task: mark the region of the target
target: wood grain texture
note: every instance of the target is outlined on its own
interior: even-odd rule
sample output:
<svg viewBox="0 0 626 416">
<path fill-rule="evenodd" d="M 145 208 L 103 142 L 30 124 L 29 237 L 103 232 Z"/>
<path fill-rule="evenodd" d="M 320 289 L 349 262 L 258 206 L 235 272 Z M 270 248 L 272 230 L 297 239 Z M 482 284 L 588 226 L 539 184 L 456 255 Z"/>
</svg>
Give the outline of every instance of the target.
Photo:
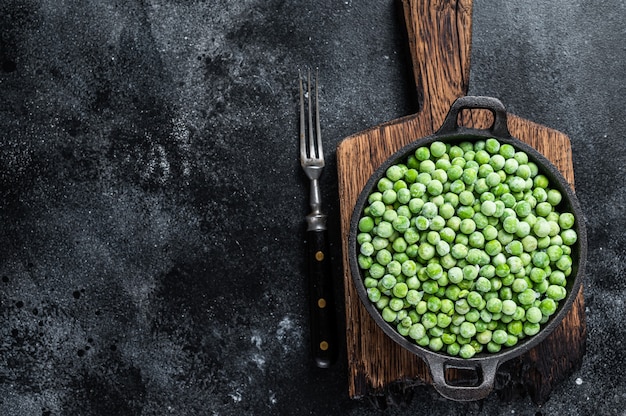
<svg viewBox="0 0 626 416">
<path fill-rule="evenodd" d="M 402 146 L 431 134 L 440 126 L 452 102 L 467 92 L 471 36 L 471 21 L 472 1 L 447 1 L 403 0 L 407 33 L 412 52 L 415 78 L 421 105 L 419 113 L 377 126 L 344 139 L 337 148 L 337 159 L 341 216 L 346 314 L 346 337 L 349 377 L 349 396 L 355 398 L 371 395 L 383 395 L 391 384 L 421 385 L 431 383 L 430 373 L 424 362 L 395 343 L 378 327 L 361 303 L 351 279 L 348 255 L 348 240 L 350 220 L 358 195 L 374 170 Z M 544 403 L 555 385 L 580 366 L 585 349 L 586 329 L 582 288 L 573 306 L 560 326 L 546 340 L 529 352 L 502 365 L 500 369 L 496 391 L 503 398 L 508 399 L 528 393 L 536 403 Z M 552 161 L 572 187 L 575 183 L 570 142 L 567 136 L 557 131 L 509 114 L 507 124 L 512 135 L 532 146 Z M 461 124 L 471 127 L 483 128 L 491 124 L 490 116 L 486 111 L 474 111 L 463 112 Z"/>
</svg>

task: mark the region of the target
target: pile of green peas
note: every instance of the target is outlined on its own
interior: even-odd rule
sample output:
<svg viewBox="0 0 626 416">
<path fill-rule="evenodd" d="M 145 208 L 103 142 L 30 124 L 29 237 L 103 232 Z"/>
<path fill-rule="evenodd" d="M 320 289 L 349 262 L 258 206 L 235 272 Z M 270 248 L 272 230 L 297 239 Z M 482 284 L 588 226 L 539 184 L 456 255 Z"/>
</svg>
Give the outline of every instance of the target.
<svg viewBox="0 0 626 416">
<path fill-rule="evenodd" d="M 394 326 L 401 335 L 430 350 L 468 359 L 481 352 L 496 353 L 538 333 L 566 296 L 567 279 L 572 273 L 572 246 L 576 243 L 575 218 L 571 212 L 557 212 L 563 197 L 526 153 L 494 138 L 448 144 L 438 141 L 416 149 L 404 162 L 390 166 L 371 193 L 358 223 L 358 261 L 369 300 L 376 306 L 385 321 Z"/>
</svg>

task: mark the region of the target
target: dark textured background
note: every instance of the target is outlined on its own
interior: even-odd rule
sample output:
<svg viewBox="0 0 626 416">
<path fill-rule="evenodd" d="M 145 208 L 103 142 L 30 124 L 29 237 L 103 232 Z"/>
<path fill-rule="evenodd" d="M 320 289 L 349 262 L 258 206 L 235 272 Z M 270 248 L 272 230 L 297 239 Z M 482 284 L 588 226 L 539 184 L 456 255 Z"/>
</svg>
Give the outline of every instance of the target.
<svg viewBox="0 0 626 416">
<path fill-rule="evenodd" d="M 346 136 L 417 110 L 410 89 L 408 54 L 393 0 L 283 1 L 69 0 L 0 0 L 0 415 L 280 415 L 329 414 L 374 415 L 380 412 L 370 401 L 348 399 L 345 350 L 332 370 L 317 370 L 310 364 L 303 251 L 308 185 L 299 169 L 297 143 L 297 70 L 319 65 L 323 123 L 329 161 L 323 179 L 325 207 L 331 217 L 331 235 L 339 299 L 342 295 L 335 146 Z M 626 86 L 625 3 L 619 0 L 599 2 L 567 1 L 494 2 L 475 0 L 470 94 L 499 96 L 511 112 L 566 133 L 572 140 L 577 190 L 589 226 L 589 272 L 585 282 L 588 328 L 587 352 L 582 368 L 556 388 L 548 402 L 539 409 L 527 397 L 506 404 L 493 396 L 481 403 L 461 404 L 445 401 L 429 390 L 416 390 L 411 399 L 389 407 L 385 414 L 475 414 L 555 415 L 626 414 L 624 292 L 624 134 L 623 98 Z"/>
</svg>

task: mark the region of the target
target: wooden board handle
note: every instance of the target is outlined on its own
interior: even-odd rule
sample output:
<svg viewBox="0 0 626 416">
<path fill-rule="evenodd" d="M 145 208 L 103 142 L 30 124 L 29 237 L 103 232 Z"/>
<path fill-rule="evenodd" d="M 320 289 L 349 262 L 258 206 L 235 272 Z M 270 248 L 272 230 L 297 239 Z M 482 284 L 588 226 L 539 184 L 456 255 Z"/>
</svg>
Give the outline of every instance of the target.
<svg viewBox="0 0 626 416">
<path fill-rule="evenodd" d="M 469 81 L 472 25 L 472 0 L 401 0 L 404 13 L 406 31 L 412 59 L 413 71 L 416 86 L 420 112 L 423 112 L 424 120 L 429 123 L 432 131 L 437 130 L 442 123 L 451 105 L 456 98 L 467 94 Z"/>
</svg>

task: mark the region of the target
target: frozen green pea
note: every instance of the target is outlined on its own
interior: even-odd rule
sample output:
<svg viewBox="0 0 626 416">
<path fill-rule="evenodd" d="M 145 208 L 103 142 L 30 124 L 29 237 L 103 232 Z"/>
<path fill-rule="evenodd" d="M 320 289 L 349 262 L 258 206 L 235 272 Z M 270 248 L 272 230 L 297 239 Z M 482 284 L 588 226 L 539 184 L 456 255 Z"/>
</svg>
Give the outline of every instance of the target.
<svg viewBox="0 0 626 416">
<path fill-rule="evenodd" d="M 485 215 L 488 216 L 492 216 L 495 214 L 496 210 L 496 203 L 493 201 L 487 200 L 483 202 L 482 201 L 480 212 Z"/>
<path fill-rule="evenodd" d="M 542 268 L 534 267 L 532 267 L 529 275 L 529 279 L 535 283 L 539 283 L 546 279 L 547 275 L 546 271 Z"/>
<path fill-rule="evenodd" d="M 514 346 L 518 343 L 519 339 L 519 338 L 513 335 L 509 334 L 507 338 L 507 340 L 503 345 L 506 347 L 510 347 Z"/>
<path fill-rule="evenodd" d="M 517 230 L 515 233 L 516 237 L 523 238 L 527 236 L 531 233 L 531 226 L 528 222 L 524 221 L 520 221 L 517 226 Z"/>
<path fill-rule="evenodd" d="M 460 326 L 460 335 L 466 338 L 472 338 L 476 333 L 476 329 L 474 324 L 466 321 L 467 322 L 463 322 Z"/>
<path fill-rule="evenodd" d="M 372 217 L 366 216 L 368 217 L 363 217 L 359 220 L 358 227 L 361 232 L 369 233 L 374 227 L 374 221 Z M 371 208 L 370 211 L 371 213 Z"/>
<path fill-rule="evenodd" d="M 434 141 L 430 146 L 430 153 L 433 157 L 438 158 L 444 155 L 445 154 L 447 149 L 445 143 L 444 143 L 440 141 Z"/>
<path fill-rule="evenodd" d="M 542 188 L 546 189 L 547 188 L 549 184 L 549 180 L 546 176 L 542 174 L 539 174 L 534 177 L 534 186 L 537 188 Z"/>
<path fill-rule="evenodd" d="M 387 178 L 393 182 L 395 182 L 401 179 L 402 179 L 403 175 L 404 175 L 404 171 L 400 166 L 396 165 L 392 165 L 386 170 L 386 174 Z"/>
<path fill-rule="evenodd" d="M 449 180 L 453 182 L 460 179 L 462 176 L 464 171 L 463 167 L 457 164 L 452 164 L 448 170 L 446 171 Z"/>
<path fill-rule="evenodd" d="M 456 259 L 463 259 L 467 258 L 468 250 L 467 246 L 460 244 L 454 244 L 451 249 L 450 254 Z"/>
<path fill-rule="evenodd" d="M 410 227 L 404 232 L 403 236 L 404 240 L 410 245 L 415 243 L 420 240 L 420 235 L 418 230 L 414 227 Z"/>
<path fill-rule="evenodd" d="M 397 313 L 387 306 L 382 311 L 382 318 L 387 322 L 391 323 L 395 321 L 397 317 Z"/>
<path fill-rule="evenodd" d="M 517 176 L 513 176 L 509 179 L 508 184 L 510 189 L 512 193 L 516 193 L 524 191 L 526 187 L 526 181 L 523 179 Z"/>
<path fill-rule="evenodd" d="M 437 263 L 429 263 L 426 267 L 426 272 L 429 277 L 434 280 L 436 280 L 440 279 L 443 275 L 443 269 L 441 265 Z"/>
<path fill-rule="evenodd" d="M 430 151 L 428 147 L 421 147 L 417 149 L 416 149 L 414 153 L 415 156 L 417 160 L 422 161 L 426 160 L 430 158 Z"/>
<path fill-rule="evenodd" d="M 554 314 L 556 312 L 557 304 L 554 299 L 550 298 L 547 298 L 542 300 L 539 306 L 539 308 L 541 312 L 544 316 L 550 316 Z"/>
<path fill-rule="evenodd" d="M 375 251 L 373 246 L 370 242 L 366 242 L 360 245 L 360 253 L 364 255 L 365 256 L 371 256 L 374 252 Z"/>
<path fill-rule="evenodd" d="M 397 283 L 393 286 L 392 293 L 393 295 L 398 298 L 405 298 L 408 292 L 408 286 L 404 283 Z"/>
<path fill-rule="evenodd" d="M 401 265 L 401 272 L 404 276 L 411 277 L 416 275 L 418 270 L 417 263 L 414 261 L 409 259 L 409 260 L 404 261 Z"/>
<path fill-rule="evenodd" d="M 558 269 L 564 272 L 572 267 L 573 261 L 570 255 L 562 255 L 556 262 L 555 264 Z"/>
<path fill-rule="evenodd" d="M 374 288 L 378 286 L 379 282 L 378 280 L 371 277 L 372 276 L 368 276 L 366 277 L 365 277 L 363 282 L 365 287 L 368 288 Z"/>
<path fill-rule="evenodd" d="M 464 234 L 468 235 L 472 233 L 476 230 L 476 225 L 474 221 L 471 219 L 467 218 L 462 220 L 459 229 Z"/>
<path fill-rule="evenodd" d="M 461 268 L 456 266 L 448 270 L 448 278 L 451 283 L 455 284 L 460 283 L 463 279 L 463 272 Z"/>
<path fill-rule="evenodd" d="M 386 238 L 381 237 L 376 235 L 372 238 L 371 242 L 373 245 L 376 251 L 378 251 L 383 249 L 389 246 L 389 240 Z"/>
<path fill-rule="evenodd" d="M 531 176 L 531 169 L 528 165 L 524 164 L 519 164 L 517 169 L 515 172 L 516 175 L 524 179 L 529 179 Z"/>
<path fill-rule="evenodd" d="M 435 245 L 435 247 L 437 254 L 441 257 L 445 256 L 450 253 L 450 247 L 449 243 L 445 241 L 440 239 Z"/>
<path fill-rule="evenodd" d="M 499 149 L 499 154 L 503 156 L 505 159 L 509 159 L 514 157 L 516 152 L 515 148 L 511 145 L 506 143 L 501 145 Z"/>
<path fill-rule="evenodd" d="M 398 216 L 397 212 L 394 209 L 388 208 L 384 213 L 382 217 L 382 220 L 387 222 L 392 223 Z"/>
<path fill-rule="evenodd" d="M 419 245 L 418 250 L 418 254 L 421 259 L 427 261 L 433 258 L 434 257 L 436 252 L 435 247 L 427 242 L 424 242 Z"/>
<path fill-rule="evenodd" d="M 546 220 L 542 218 L 538 218 L 534 225 L 533 226 L 533 232 L 537 237 L 541 238 L 549 236 L 551 229 L 550 224 Z"/>
<path fill-rule="evenodd" d="M 393 220 L 392 225 L 393 229 L 397 231 L 402 233 L 408 230 L 410 226 L 410 219 L 404 216 L 399 215 Z"/>
<path fill-rule="evenodd" d="M 390 251 L 386 249 L 382 249 L 376 253 L 376 260 L 380 265 L 385 266 L 390 262 L 392 261 L 392 255 Z"/>
<path fill-rule="evenodd" d="M 386 209 L 386 208 L 385 204 L 381 201 L 375 201 L 370 204 L 369 209 L 369 214 L 375 217 L 380 217 L 385 213 Z"/>
<path fill-rule="evenodd" d="M 490 298 L 487 302 L 485 306 L 489 312 L 494 313 L 498 313 L 502 312 L 502 300 L 498 299 L 500 298 Z"/>
<path fill-rule="evenodd" d="M 445 226 L 446 224 L 446 220 L 442 217 L 440 215 L 436 215 L 435 217 L 430 220 L 430 229 L 434 231 L 438 231 L 442 230 Z"/>
<path fill-rule="evenodd" d="M 483 300 L 483 298 L 479 292 L 475 291 L 471 291 L 468 295 L 467 298 L 468 304 L 472 307 L 477 308 L 482 304 Z"/>
<path fill-rule="evenodd" d="M 429 229 L 430 225 L 430 220 L 424 216 L 421 215 L 415 218 L 415 227 L 420 231 L 424 231 Z"/>
<path fill-rule="evenodd" d="M 567 229 L 563 231 L 562 230 L 561 237 L 564 245 L 571 246 L 575 244 L 578 238 L 576 231 L 573 229 Z"/>
<path fill-rule="evenodd" d="M 382 277 L 381 282 L 380 281 L 381 285 L 384 289 L 390 290 L 395 286 L 397 281 L 395 276 L 394 276 L 390 274 L 387 274 Z"/>
<path fill-rule="evenodd" d="M 485 244 L 485 239 L 484 235 L 480 232 L 479 231 L 475 231 L 469 235 L 469 245 L 475 248 L 483 248 Z"/>
<path fill-rule="evenodd" d="M 391 274 L 397 277 L 401 274 L 401 263 L 397 260 L 394 259 L 386 265 L 386 269 L 387 273 Z"/>
<path fill-rule="evenodd" d="M 427 312 L 422 315 L 421 323 L 427 330 L 436 326 L 437 324 L 437 318 L 435 313 L 429 312 Z"/>
<path fill-rule="evenodd" d="M 460 357 L 465 359 L 469 359 L 473 357 L 476 353 L 476 352 L 475 348 L 471 345 L 469 344 L 465 344 L 460 347 L 459 354 Z"/>
<path fill-rule="evenodd" d="M 518 336 L 523 333 L 523 322 L 519 320 L 514 320 L 510 322 L 509 322 L 506 327 L 506 331 L 511 335 Z"/>
<path fill-rule="evenodd" d="M 407 294 L 405 298 L 408 304 L 413 306 L 417 306 L 418 302 L 422 300 L 423 293 L 418 291 L 414 289 L 407 290 Z"/>
<path fill-rule="evenodd" d="M 441 217 L 447 220 L 448 219 L 453 217 L 455 213 L 455 209 L 453 205 L 449 203 L 446 202 L 439 207 L 439 211 L 438 212 Z"/>
<path fill-rule="evenodd" d="M 421 215 L 429 219 L 431 219 L 435 217 L 438 213 L 438 209 L 437 205 L 430 201 L 425 203 L 424 204 L 421 211 Z"/>
<path fill-rule="evenodd" d="M 566 281 L 566 277 L 562 270 L 555 270 L 550 273 L 548 280 L 549 278 L 549 283 L 552 284 L 561 286 L 565 286 L 567 282 Z"/>
<path fill-rule="evenodd" d="M 362 254 L 359 254 L 357 260 L 360 268 L 364 270 L 366 270 L 370 269 L 373 264 L 373 260 L 370 256 L 366 256 Z"/>
<path fill-rule="evenodd" d="M 392 224 L 386 221 L 381 221 L 374 229 L 375 234 L 383 238 L 387 238 L 391 237 L 394 231 Z"/>
<path fill-rule="evenodd" d="M 422 283 L 422 288 L 424 292 L 432 295 L 433 294 L 437 293 L 438 289 L 439 291 L 439 286 L 437 282 L 429 280 Z"/>
<path fill-rule="evenodd" d="M 413 199 L 414 198 L 421 198 L 426 192 L 426 185 L 422 183 L 418 182 L 414 183 L 409 186 L 409 191 Z M 422 203 L 424 202 L 422 199 Z"/>
<path fill-rule="evenodd" d="M 410 168 L 405 171 L 403 177 L 406 183 L 412 184 L 416 182 L 418 174 L 418 171 L 414 168 Z"/>
<path fill-rule="evenodd" d="M 536 199 L 537 203 L 542 202 L 546 202 L 548 197 L 547 195 L 547 191 L 543 188 L 539 187 L 534 187 L 532 191 L 532 196 Z"/>
<path fill-rule="evenodd" d="M 382 193 L 386 190 L 391 189 L 393 189 L 393 184 L 395 183 L 385 177 L 383 177 L 378 181 L 377 186 L 378 191 Z"/>
<path fill-rule="evenodd" d="M 474 280 L 477 278 L 479 269 L 477 266 L 473 265 L 470 264 L 462 268 L 464 281 L 465 280 Z"/>
<path fill-rule="evenodd" d="M 473 186 L 473 191 L 478 194 L 480 195 L 487 194 L 490 188 L 487 184 L 485 179 L 483 178 L 478 178 L 475 182 Z"/>
<path fill-rule="evenodd" d="M 549 265 L 550 261 L 549 255 L 546 252 L 542 251 L 536 251 L 532 256 L 532 261 L 533 265 L 540 268 L 544 268 Z"/>
<path fill-rule="evenodd" d="M 547 191 L 547 201 L 550 205 L 555 206 L 556 206 L 561 202 L 562 198 L 561 192 L 556 189 L 551 189 Z"/>
<path fill-rule="evenodd" d="M 528 322 L 534 323 L 538 323 L 542 320 L 543 315 L 539 307 L 532 306 L 527 310 L 525 315 Z"/>
<path fill-rule="evenodd" d="M 383 266 L 378 263 L 373 263 L 369 269 L 369 273 L 373 278 L 378 279 L 382 278 L 385 274 L 386 270 L 384 266 Z"/>
<path fill-rule="evenodd" d="M 367 291 L 368 299 L 372 302 L 374 303 L 379 301 L 381 297 L 381 293 L 379 289 L 375 287 L 371 287 L 367 289 Z"/>
<path fill-rule="evenodd" d="M 435 164 L 432 160 L 427 160 L 420 161 L 419 170 L 422 173 L 431 173 L 436 169 Z"/>
<path fill-rule="evenodd" d="M 441 337 L 431 337 L 429 341 L 428 348 L 431 350 L 436 352 L 441 350 L 442 349 L 444 345 L 442 340 Z"/>
<path fill-rule="evenodd" d="M 513 281 L 511 287 L 514 292 L 520 293 L 528 289 L 528 284 L 525 279 L 517 278 Z"/>
<path fill-rule="evenodd" d="M 399 189 L 396 193 L 397 201 L 401 204 L 408 204 L 408 203 L 412 197 L 410 190 L 407 188 L 401 188 L 403 189 Z"/>
<path fill-rule="evenodd" d="M 525 335 L 530 336 L 532 336 L 537 334 L 540 330 L 540 324 L 538 323 L 534 323 L 529 321 L 525 321 L 527 322 L 524 322 L 524 326 L 523 330 Z"/>
<path fill-rule="evenodd" d="M 389 308 L 397 312 L 399 312 L 403 309 L 404 305 L 404 301 L 401 299 L 394 297 L 390 299 L 389 304 Z"/>
<path fill-rule="evenodd" d="M 382 198 L 382 202 L 383 202 L 388 205 L 392 204 L 396 201 L 397 197 L 397 192 L 392 189 L 388 189 L 383 192 Z"/>
<path fill-rule="evenodd" d="M 517 304 L 512 300 L 508 299 L 502 301 L 502 307 L 501 312 L 505 315 L 513 315 L 515 312 L 517 308 Z"/>
<path fill-rule="evenodd" d="M 506 159 L 505 162 L 503 169 L 507 174 L 513 174 L 517 171 L 519 166 L 519 162 L 513 158 L 511 159 Z"/>
<path fill-rule="evenodd" d="M 429 195 L 435 196 L 440 195 L 443 191 L 443 186 L 442 182 L 436 179 L 432 179 L 426 186 L 427 191 Z"/>
<path fill-rule="evenodd" d="M 357 235 L 357 242 L 359 245 L 364 243 L 367 242 L 371 242 L 372 240 L 372 235 L 366 232 L 362 232 Z"/>
<path fill-rule="evenodd" d="M 465 315 L 469 312 L 470 308 L 470 306 L 465 298 L 462 298 L 455 301 L 455 312 L 459 314 L 460 315 Z"/>
<path fill-rule="evenodd" d="M 517 240 L 513 240 L 508 244 L 506 245 L 505 250 L 508 254 L 510 254 L 514 256 L 520 256 L 524 251 L 523 243 L 521 241 Z"/>
<path fill-rule="evenodd" d="M 563 213 L 559 215 L 559 217 L 558 222 L 561 229 L 564 230 L 572 228 L 574 224 L 575 220 L 575 218 L 573 214 L 569 213 Z"/>
<path fill-rule="evenodd" d="M 492 155 L 489 163 L 495 171 L 499 171 L 499 170 L 503 169 L 506 160 L 502 155 L 498 154 L 493 154 L 495 155 Z"/>
<path fill-rule="evenodd" d="M 434 296 L 431 296 L 427 301 L 427 308 L 432 312 L 438 312 L 441 308 L 441 301 L 438 297 Z"/>
<path fill-rule="evenodd" d="M 515 203 L 514 209 L 519 218 L 523 218 L 527 217 L 531 212 L 532 208 L 530 203 L 524 200 Z"/>
<path fill-rule="evenodd" d="M 517 294 L 517 298 L 521 305 L 529 305 L 533 304 L 536 299 L 538 294 L 533 290 L 533 289 L 529 288 Z"/>
<path fill-rule="evenodd" d="M 498 329 L 492 332 L 492 340 L 497 344 L 501 345 L 505 343 L 508 337 L 508 335 L 506 331 L 502 329 Z"/>
<path fill-rule="evenodd" d="M 497 139 L 493 138 L 487 138 L 485 142 L 485 150 L 489 153 L 493 155 L 494 154 L 498 154 L 500 147 L 500 143 Z"/>
</svg>

